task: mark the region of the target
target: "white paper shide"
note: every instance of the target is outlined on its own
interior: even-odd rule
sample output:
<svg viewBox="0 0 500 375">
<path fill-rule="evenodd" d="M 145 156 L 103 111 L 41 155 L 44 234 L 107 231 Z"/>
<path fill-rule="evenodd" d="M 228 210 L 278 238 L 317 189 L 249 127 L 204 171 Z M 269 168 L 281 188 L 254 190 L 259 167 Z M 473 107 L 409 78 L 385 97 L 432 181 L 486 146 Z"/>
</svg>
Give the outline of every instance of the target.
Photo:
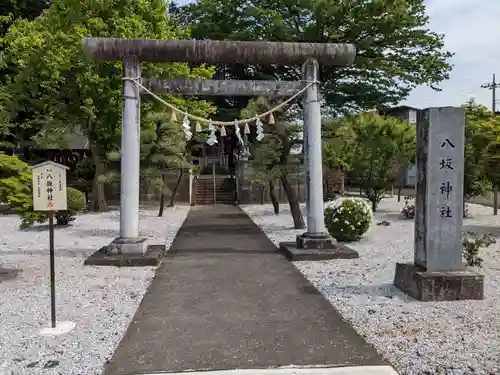
<svg viewBox="0 0 500 375">
<path fill-rule="evenodd" d="M 66 172 L 68 168 L 55 162 L 48 161 L 32 167 L 33 189 L 33 203 L 34 211 L 60 211 L 67 210 Z"/>
</svg>

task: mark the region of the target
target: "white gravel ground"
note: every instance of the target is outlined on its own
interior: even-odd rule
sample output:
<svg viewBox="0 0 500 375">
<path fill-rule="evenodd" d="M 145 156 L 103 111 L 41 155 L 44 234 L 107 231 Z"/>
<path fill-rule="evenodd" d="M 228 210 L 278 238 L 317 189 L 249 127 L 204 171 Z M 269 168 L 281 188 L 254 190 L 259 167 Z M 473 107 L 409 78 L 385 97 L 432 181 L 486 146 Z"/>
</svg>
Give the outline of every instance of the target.
<svg viewBox="0 0 500 375">
<path fill-rule="evenodd" d="M 413 222 L 397 218 L 404 204 L 394 199 L 384 199 L 374 219 L 391 221 L 390 227 L 373 226 L 362 241 L 349 245 L 360 253 L 360 259 L 313 262 L 295 262 L 295 266 L 327 297 L 334 306 L 354 327 L 369 342 L 403 375 L 496 375 L 500 374 L 500 251 L 500 244 L 495 244 L 483 251 L 484 265 L 481 271 L 485 276 L 485 289 L 486 299 L 482 301 L 418 302 L 409 298 L 392 286 L 396 261 L 411 261 L 413 256 Z M 243 207 L 246 211 L 275 244 L 292 240 L 304 230 L 293 230 L 293 223 L 287 205 L 281 205 L 281 215 L 275 216 L 270 205 Z M 500 238 L 500 217 L 492 216 L 492 208 L 469 204 L 470 219 L 464 220 L 464 230 L 484 230 Z"/>
<path fill-rule="evenodd" d="M 83 266 L 84 258 L 119 235 L 119 212 L 114 211 L 109 213 L 80 215 L 70 228 L 56 228 L 55 237 L 56 250 L 57 314 L 58 320 L 69 320 L 76 323 L 76 328 L 71 333 L 53 338 L 40 337 L 38 333 L 41 328 L 49 326 L 50 320 L 48 234 L 46 225 L 22 231 L 17 228 L 21 220 L 15 216 L 0 216 L 0 267 L 22 269 L 21 275 L 12 280 L 0 282 L 0 375 L 54 375 L 82 375 L 101 374 L 103 366 L 111 356 L 123 335 L 155 273 L 155 267 L 137 268 L 95 267 Z M 164 217 L 158 219 L 156 211 L 140 210 L 140 234 L 148 236 L 150 244 L 165 242 L 169 248 L 189 209 L 186 205 L 165 209 Z"/>
</svg>

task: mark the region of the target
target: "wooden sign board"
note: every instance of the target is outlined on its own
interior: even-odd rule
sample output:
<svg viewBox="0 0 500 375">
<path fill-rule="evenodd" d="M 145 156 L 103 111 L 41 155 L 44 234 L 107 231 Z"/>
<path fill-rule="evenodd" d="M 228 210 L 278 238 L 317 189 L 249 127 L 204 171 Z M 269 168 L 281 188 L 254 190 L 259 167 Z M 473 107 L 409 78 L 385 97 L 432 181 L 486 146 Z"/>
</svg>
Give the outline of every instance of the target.
<svg viewBox="0 0 500 375">
<path fill-rule="evenodd" d="M 33 205 L 34 211 L 63 211 L 67 209 L 66 171 L 70 168 L 63 165 L 50 161 L 47 161 L 39 164 L 32 167 L 33 195 Z"/>
</svg>

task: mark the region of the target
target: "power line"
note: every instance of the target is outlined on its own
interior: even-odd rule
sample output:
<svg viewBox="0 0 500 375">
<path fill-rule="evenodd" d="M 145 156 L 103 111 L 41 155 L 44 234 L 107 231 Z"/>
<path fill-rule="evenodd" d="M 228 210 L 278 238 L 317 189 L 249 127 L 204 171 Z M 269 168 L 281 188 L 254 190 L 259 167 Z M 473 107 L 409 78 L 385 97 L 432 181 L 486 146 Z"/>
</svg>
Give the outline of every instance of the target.
<svg viewBox="0 0 500 375">
<path fill-rule="evenodd" d="M 496 78 L 494 73 L 493 75 L 492 82 L 484 83 L 486 84 L 481 85 L 481 88 L 488 88 L 486 89 L 492 90 L 492 109 L 493 113 L 496 113 L 496 106 L 497 102 L 496 97 L 496 88 L 500 88 L 500 83 L 496 83 Z"/>
</svg>

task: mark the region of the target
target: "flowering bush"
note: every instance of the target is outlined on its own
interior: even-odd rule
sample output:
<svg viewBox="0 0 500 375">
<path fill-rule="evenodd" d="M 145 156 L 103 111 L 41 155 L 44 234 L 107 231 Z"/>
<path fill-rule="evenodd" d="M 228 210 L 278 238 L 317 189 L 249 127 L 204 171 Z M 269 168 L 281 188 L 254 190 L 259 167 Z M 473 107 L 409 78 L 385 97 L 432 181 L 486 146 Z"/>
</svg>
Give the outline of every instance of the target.
<svg viewBox="0 0 500 375">
<path fill-rule="evenodd" d="M 325 224 L 330 235 L 343 242 L 350 242 L 359 240 L 368 230 L 372 222 L 372 211 L 370 205 L 366 200 L 359 198 L 346 197 L 337 199 L 326 204 L 324 212 L 325 218 Z"/>
<path fill-rule="evenodd" d="M 415 200 L 412 196 L 408 196 L 404 198 L 405 202 L 404 206 L 402 210 L 401 214 L 404 219 L 414 219 L 415 215 Z"/>
</svg>

